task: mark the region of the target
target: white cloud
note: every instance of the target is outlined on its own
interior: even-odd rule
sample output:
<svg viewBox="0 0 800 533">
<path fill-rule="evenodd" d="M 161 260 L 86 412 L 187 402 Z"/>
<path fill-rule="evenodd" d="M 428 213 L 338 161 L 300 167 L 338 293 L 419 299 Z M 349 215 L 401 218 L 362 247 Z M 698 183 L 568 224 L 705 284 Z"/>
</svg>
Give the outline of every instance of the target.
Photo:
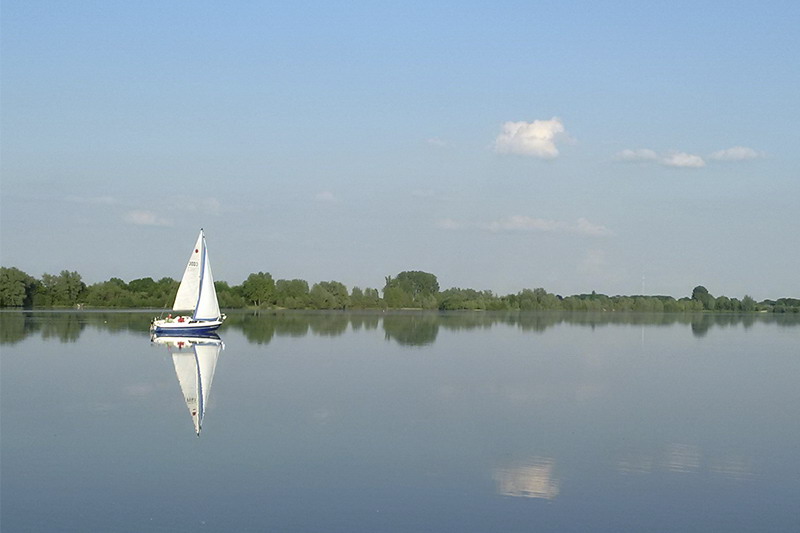
<svg viewBox="0 0 800 533">
<path fill-rule="evenodd" d="M 702 168 L 706 164 L 702 157 L 695 155 L 682 152 L 674 152 L 661 159 L 661 163 L 665 166 L 687 168 Z"/>
<path fill-rule="evenodd" d="M 546 159 L 552 159 L 558 157 L 559 153 L 555 142 L 565 136 L 565 127 L 559 118 L 555 117 L 549 120 L 535 120 L 531 122 L 507 122 L 503 124 L 503 132 L 496 138 L 494 148 L 496 153 L 503 154 L 515 154 L 524 155 Z"/>
<path fill-rule="evenodd" d="M 172 221 L 161 217 L 150 211 L 134 210 L 126 213 L 123 219 L 127 222 L 135 225 L 148 226 L 172 226 Z"/>
<path fill-rule="evenodd" d="M 315 200 L 319 202 L 329 203 L 333 203 L 338 202 L 338 198 L 330 191 L 324 191 L 319 193 L 315 196 Z"/>
<path fill-rule="evenodd" d="M 574 223 L 549 219 L 539 218 L 523 215 L 513 215 L 486 223 L 465 224 L 449 218 L 438 221 L 436 226 L 448 230 L 456 230 L 472 228 L 497 233 L 530 233 L 534 232 L 547 233 L 569 233 L 595 237 L 610 236 L 614 233 L 605 226 L 594 224 L 584 218 L 577 219 Z"/>
<path fill-rule="evenodd" d="M 513 215 L 490 223 L 485 226 L 488 230 L 495 232 L 509 232 L 522 231 L 529 232 L 533 231 L 546 232 L 558 231 L 559 229 L 564 227 L 564 224 L 553 220 L 544 219 L 521 215 Z"/>
<path fill-rule="evenodd" d="M 701 168 L 706 166 L 706 162 L 701 156 L 684 152 L 675 151 L 664 154 L 659 154 L 655 151 L 650 149 L 625 149 L 615 155 L 614 159 L 618 161 L 633 162 L 652 162 L 671 167 L 686 168 Z M 763 153 L 748 147 L 740 146 L 736 146 L 714 152 L 708 156 L 708 160 L 723 161 L 744 161 L 764 157 Z"/>
<path fill-rule="evenodd" d="M 65 201 L 73 203 L 89 204 L 98 205 L 112 205 L 117 203 L 117 200 L 115 198 L 108 196 L 90 197 L 86 197 L 71 195 L 69 195 L 64 198 Z"/>
<path fill-rule="evenodd" d="M 722 161 L 740 161 L 754 159 L 763 157 L 763 153 L 760 152 L 748 147 L 740 146 L 737 146 L 717 151 L 709 155 L 710 159 Z"/>
<path fill-rule="evenodd" d="M 659 159 L 658 155 L 655 151 L 648 149 L 627 149 L 618 153 L 614 158 L 621 161 L 654 161 Z"/>
<path fill-rule="evenodd" d="M 450 218 L 448 218 L 437 221 L 437 226 L 442 229 L 450 230 L 454 230 L 463 229 L 464 225 Z"/>
<path fill-rule="evenodd" d="M 219 201 L 215 198 L 207 198 L 203 200 L 202 199 L 200 209 L 206 212 L 215 214 L 219 214 L 221 209 L 221 205 Z"/>
<path fill-rule="evenodd" d="M 619 161 L 630 162 L 653 162 L 664 166 L 686 168 L 700 168 L 705 166 L 705 162 L 702 157 L 696 155 L 683 152 L 672 152 L 665 154 L 659 154 L 655 151 L 650 149 L 626 149 L 616 154 L 615 159 Z"/>
<path fill-rule="evenodd" d="M 447 142 L 437 137 L 432 137 L 434 138 L 428 138 L 426 142 L 431 145 L 439 147 L 444 147 L 449 146 Z"/>
<path fill-rule="evenodd" d="M 594 249 L 587 251 L 581 263 L 577 266 L 577 271 L 585 275 L 598 275 L 603 273 L 608 265 L 607 253 L 603 250 Z"/>
<path fill-rule="evenodd" d="M 613 232 L 606 227 L 601 225 L 597 225 L 590 222 L 584 218 L 579 218 L 573 230 L 581 234 L 593 236 L 606 236 L 613 235 Z"/>
<path fill-rule="evenodd" d="M 175 208 L 187 212 L 200 212 L 204 214 L 211 214 L 218 215 L 221 210 L 221 204 L 216 198 L 210 197 L 205 198 L 201 198 L 191 201 L 183 200 L 175 205 Z"/>
</svg>

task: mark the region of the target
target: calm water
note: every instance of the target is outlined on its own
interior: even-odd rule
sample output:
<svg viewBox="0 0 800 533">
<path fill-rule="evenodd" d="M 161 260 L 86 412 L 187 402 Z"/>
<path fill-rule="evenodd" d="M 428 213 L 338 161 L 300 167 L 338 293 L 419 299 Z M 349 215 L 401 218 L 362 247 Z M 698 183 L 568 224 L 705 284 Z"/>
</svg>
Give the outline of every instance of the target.
<svg viewBox="0 0 800 533">
<path fill-rule="evenodd" d="M 180 346 L 150 343 L 147 313 L 0 313 L 2 380 L 1 530 L 5 531 L 301 531 L 346 532 L 456 531 L 460 532 L 571 531 L 800 531 L 800 319 L 786 316 L 558 315 L 299 314 L 233 315 L 219 333 L 224 345 Z M 205 399 L 199 438 L 192 414 Z M 200 361 L 203 393 L 196 394 L 196 367 Z"/>
</svg>

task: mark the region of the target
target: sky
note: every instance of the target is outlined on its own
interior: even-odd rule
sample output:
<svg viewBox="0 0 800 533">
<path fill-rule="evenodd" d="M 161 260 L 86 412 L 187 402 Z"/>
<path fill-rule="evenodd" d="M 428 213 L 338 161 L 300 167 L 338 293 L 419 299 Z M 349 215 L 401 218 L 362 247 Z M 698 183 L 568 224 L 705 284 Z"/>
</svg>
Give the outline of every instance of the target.
<svg viewBox="0 0 800 533">
<path fill-rule="evenodd" d="M 201 226 L 206 231 L 215 278 L 239 285 L 251 272 L 270 272 L 275 279 L 336 280 L 348 286 L 383 288 L 385 277 L 413 269 L 437 274 L 441 288 L 462 287 L 507 294 L 538 286 L 561 295 L 584 293 L 688 295 L 699 284 L 714 295 L 761 298 L 800 297 L 800 3 L 755 1 L 583 2 L 154 2 L 2 0 L 0 18 L 0 263 L 34 275 L 77 270 L 86 282 L 147 277 L 179 279 Z"/>
</svg>

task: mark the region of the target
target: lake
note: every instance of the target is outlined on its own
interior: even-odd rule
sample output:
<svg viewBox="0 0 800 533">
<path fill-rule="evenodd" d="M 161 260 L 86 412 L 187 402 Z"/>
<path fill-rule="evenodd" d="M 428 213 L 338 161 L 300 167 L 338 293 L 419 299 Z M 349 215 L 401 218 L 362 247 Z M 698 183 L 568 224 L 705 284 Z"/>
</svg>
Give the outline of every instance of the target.
<svg viewBox="0 0 800 533">
<path fill-rule="evenodd" d="M 0 312 L 2 458 L 0 524 L 4 531 L 304 531 L 336 532 L 721 531 L 800 531 L 800 320 L 797 315 L 759 315 L 399 313 L 231 313 L 217 341 L 152 343 L 147 329 L 152 312 Z"/>
</svg>

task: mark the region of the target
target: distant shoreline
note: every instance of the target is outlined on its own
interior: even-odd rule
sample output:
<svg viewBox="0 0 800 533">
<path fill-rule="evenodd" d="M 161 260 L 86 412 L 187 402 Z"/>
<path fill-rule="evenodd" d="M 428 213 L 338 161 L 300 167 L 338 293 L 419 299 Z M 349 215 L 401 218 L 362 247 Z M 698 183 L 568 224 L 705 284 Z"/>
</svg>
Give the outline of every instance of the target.
<svg viewBox="0 0 800 533">
<path fill-rule="evenodd" d="M 252 273 L 241 285 L 232 286 L 223 281 L 215 282 L 220 307 L 224 309 L 267 310 L 332 310 L 417 311 L 427 310 L 450 311 L 570 311 L 603 312 L 645 312 L 800 313 L 800 298 L 766 299 L 758 302 L 746 294 L 741 298 L 713 295 L 702 285 L 695 286 L 690 295 L 678 298 L 662 295 L 607 295 L 595 292 L 566 296 L 551 293 L 543 288 L 523 289 L 517 293 L 500 296 L 489 290 L 453 288 L 440 290 L 437 277 L 433 274 L 419 271 L 402 271 L 395 277 L 387 276 L 383 289 L 353 287 L 349 289 L 339 281 L 323 281 L 311 285 L 303 279 L 274 280 L 268 272 Z M 44 274 L 37 279 L 16 268 L 0 267 L 0 308 L 109 310 L 114 309 L 149 309 L 156 313 L 171 311 L 178 284 L 173 278 L 141 278 L 126 282 L 118 278 L 86 286 L 78 272 L 62 271 L 59 275 Z"/>
</svg>

